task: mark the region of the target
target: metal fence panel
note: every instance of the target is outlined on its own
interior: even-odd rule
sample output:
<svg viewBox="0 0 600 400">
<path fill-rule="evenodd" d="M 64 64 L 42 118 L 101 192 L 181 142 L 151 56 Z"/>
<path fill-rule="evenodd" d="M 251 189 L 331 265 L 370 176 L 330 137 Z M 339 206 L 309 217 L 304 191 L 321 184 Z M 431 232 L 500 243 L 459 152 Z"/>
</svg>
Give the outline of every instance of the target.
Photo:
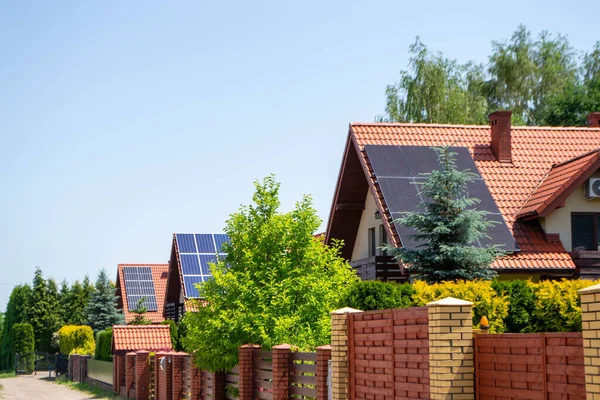
<svg viewBox="0 0 600 400">
<path fill-rule="evenodd" d="M 113 385 L 113 362 L 103 361 L 92 359 L 88 359 L 88 377 L 107 384 L 109 385 Z"/>
</svg>

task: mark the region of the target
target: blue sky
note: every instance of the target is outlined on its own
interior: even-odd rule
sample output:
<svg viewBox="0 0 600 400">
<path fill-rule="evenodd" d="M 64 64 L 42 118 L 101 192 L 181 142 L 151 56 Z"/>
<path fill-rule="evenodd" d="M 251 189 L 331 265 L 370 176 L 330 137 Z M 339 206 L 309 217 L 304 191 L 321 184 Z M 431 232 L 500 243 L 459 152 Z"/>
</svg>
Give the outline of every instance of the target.
<svg viewBox="0 0 600 400">
<path fill-rule="evenodd" d="M 575 48 L 588 51 L 599 38 L 596 4 L 591 1 L 505 1 L 500 3 L 429 1 L 345 1 L 262 2 L 62 1 L 0 2 L 0 252 L 0 310 L 4 308 L 13 285 L 31 280 L 36 266 L 59 281 L 93 277 L 104 267 L 114 279 L 118 262 L 167 262 L 173 232 L 220 232 L 228 215 L 250 201 L 254 180 L 274 172 L 282 183 L 282 210 L 289 210 L 303 194 L 311 194 L 321 218 L 327 220 L 349 121 L 370 121 L 383 111 L 385 85 L 397 81 L 398 71 L 406 67 L 408 47 L 417 34 L 432 49 L 459 60 L 486 61 L 492 41 L 508 37 L 521 22 L 536 34 L 545 29 L 567 35 Z"/>
</svg>

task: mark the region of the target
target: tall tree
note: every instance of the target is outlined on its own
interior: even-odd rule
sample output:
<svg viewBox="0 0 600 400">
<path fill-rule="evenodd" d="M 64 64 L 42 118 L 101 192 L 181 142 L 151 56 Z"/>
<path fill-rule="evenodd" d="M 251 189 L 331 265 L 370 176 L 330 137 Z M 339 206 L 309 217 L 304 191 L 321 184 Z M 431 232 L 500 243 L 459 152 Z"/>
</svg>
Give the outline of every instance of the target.
<svg viewBox="0 0 600 400">
<path fill-rule="evenodd" d="M 95 284 L 95 288 L 88 303 L 86 310 L 87 320 L 89 324 L 95 332 L 111 327 L 116 324 L 122 324 L 124 321 L 121 311 L 117 309 L 117 299 L 116 290 L 109 280 L 106 270 L 102 269 L 99 273 Z"/>
<path fill-rule="evenodd" d="M 82 325 L 86 323 L 87 319 L 85 312 L 88 303 L 91 297 L 92 291 L 84 289 L 84 285 L 77 280 L 71 285 L 68 295 L 65 297 L 68 302 L 65 306 L 65 310 L 68 312 L 64 323 L 71 325 Z"/>
<path fill-rule="evenodd" d="M 60 321 L 57 304 L 57 289 L 55 281 L 51 280 L 48 282 L 44 279 L 43 274 L 40 268 L 36 268 L 33 281 L 31 299 L 28 310 L 27 322 L 33 326 L 36 346 L 36 351 L 52 351 L 52 334 L 59 329 Z"/>
<path fill-rule="evenodd" d="M 412 44 L 409 51 L 410 55 L 409 70 L 400 71 L 400 81 L 394 85 L 388 85 L 386 92 L 387 98 L 386 113 L 380 120 L 394 122 L 450 123 L 473 124 L 485 122 L 486 100 L 481 91 L 483 83 L 483 71 L 481 66 L 473 63 L 460 64 L 456 61 L 443 57 L 442 53 L 432 54 L 417 36 L 416 41 Z"/>
<path fill-rule="evenodd" d="M 330 311 L 335 308 L 351 282 L 357 279 L 347 262 L 339 256 L 340 244 L 328 247 L 312 235 L 321 223 L 309 197 L 305 197 L 288 213 L 279 212 L 279 185 L 271 175 L 262 182 L 256 182 L 252 205 L 243 207 L 227 221 L 225 231 L 230 237 L 231 245 L 226 245 L 227 258 L 212 266 L 213 279 L 197 286 L 205 302 L 199 305 L 199 312 L 186 313 L 183 325 L 187 328 L 184 339 L 186 349 L 194 353 L 199 364 L 214 371 L 230 369 L 237 362 L 238 346 L 247 343 L 259 344 L 266 348 L 282 343 L 288 343 L 307 350 L 330 342 Z"/>
<path fill-rule="evenodd" d="M 70 306 L 72 301 L 71 296 L 70 288 L 67 281 L 64 278 L 60 286 L 60 290 L 58 296 L 59 309 L 61 322 L 61 325 L 65 325 L 68 324 L 69 318 L 71 313 Z"/>
<path fill-rule="evenodd" d="M 31 286 L 24 284 L 16 287 L 12 290 L 4 317 L 4 322 L 2 332 L 2 336 L 0 339 L 0 370 L 7 370 L 14 367 L 14 349 L 12 341 L 12 328 L 14 324 L 26 322 L 31 294 Z"/>
<path fill-rule="evenodd" d="M 146 315 L 148 308 L 144 304 L 146 297 L 141 297 L 136 304 L 136 308 L 132 311 L 135 315 L 134 319 L 128 324 L 132 325 L 150 325 L 151 321 L 147 318 L 146 319 Z"/>
<path fill-rule="evenodd" d="M 486 212 L 475 210 L 474 206 L 480 200 L 468 196 L 467 184 L 477 176 L 474 172 L 456 170 L 455 154 L 447 147 L 433 149 L 438 153 L 439 169 L 427 174 L 427 180 L 420 185 L 421 203 L 424 212 L 409 212 L 395 222 L 406 227 L 413 228 L 417 232 L 410 237 L 421 244 L 417 249 L 398 248 L 387 246 L 387 251 L 410 268 L 410 272 L 429 283 L 459 280 L 492 279 L 496 272 L 489 268 L 495 259 L 503 253 L 496 246 L 478 247 L 473 243 L 485 236 L 487 229 L 493 224 L 485 219 Z"/>
</svg>

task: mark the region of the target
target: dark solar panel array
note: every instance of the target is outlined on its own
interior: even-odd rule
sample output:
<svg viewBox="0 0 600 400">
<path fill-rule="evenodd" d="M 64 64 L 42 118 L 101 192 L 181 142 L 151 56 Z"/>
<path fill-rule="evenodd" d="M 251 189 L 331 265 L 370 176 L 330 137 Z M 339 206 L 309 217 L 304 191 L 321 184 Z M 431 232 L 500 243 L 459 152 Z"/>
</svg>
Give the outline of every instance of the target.
<svg viewBox="0 0 600 400">
<path fill-rule="evenodd" d="M 439 169 L 439 165 L 436 152 L 428 146 L 399 146 L 365 145 L 366 153 L 382 193 L 383 197 L 394 220 L 400 217 L 403 213 L 416 211 L 420 212 L 425 211 L 420 204 L 422 199 L 420 192 L 419 183 L 423 183 L 427 178 L 423 174 Z M 464 147 L 452 147 L 451 151 L 457 154 L 455 158 L 457 170 L 468 170 L 478 175 L 473 181 L 468 183 L 467 189 L 470 197 L 478 198 L 480 202 L 474 208 L 488 213 L 487 219 L 497 223 L 487 230 L 488 238 L 482 238 L 477 245 L 482 246 L 493 244 L 500 245 L 504 251 L 520 251 L 484 181 L 481 177 L 468 149 Z M 394 223 L 404 248 L 416 248 L 419 244 L 409 237 L 416 232 L 412 229 L 403 227 Z"/>
<path fill-rule="evenodd" d="M 186 298 L 198 298 L 199 294 L 195 284 L 204 282 L 211 278 L 210 263 L 217 263 L 217 257 L 225 259 L 226 255 L 223 250 L 223 244 L 229 242 L 228 236 L 224 234 L 176 234 L 176 242 L 178 247 L 179 257 L 179 262 L 183 278 L 184 290 Z"/>
<path fill-rule="evenodd" d="M 140 299 L 144 299 L 142 306 L 146 307 L 148 311 L 158 311 L 158 307 L 155 292 L 151 267 L 143 266 L 130 266 L 126 267 L 123 267 L 123 271 L 128 308 L 129 311 L 136 310 Z"/>
</svg>

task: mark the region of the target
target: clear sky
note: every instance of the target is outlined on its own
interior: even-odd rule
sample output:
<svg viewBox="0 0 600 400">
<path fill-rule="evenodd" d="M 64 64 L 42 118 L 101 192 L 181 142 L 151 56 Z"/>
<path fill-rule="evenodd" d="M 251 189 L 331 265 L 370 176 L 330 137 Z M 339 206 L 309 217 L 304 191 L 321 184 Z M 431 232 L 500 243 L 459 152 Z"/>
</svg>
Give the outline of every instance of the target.
<svg viewBox="0 0 600 400">
<path fill-rule="evenodd" d="M 0 1 L 0 264 L 0 309 L 4 309 L 13 285 L 31 280 L 36 266 L 58 281 L 80 279 L 105 267 L 114 280 L 117 264 L 168 262 L 172 232 L 220 232 L 228 215 L 250 201 L 254 180 L 274 172 L 282 183 L 282 209 L 288 211 L 303 194 L 311 194 L 321 218 L 327 220 L 349 121 L 371 121 L 383 111 L 385 85 L 397 81 L 398 71 L 406 67 L 408 47 L 417 34 L 431 48 L 457 60 L 486 62 L 493 40 L 508 38 L 520 22 L 536 34 L 545 29 L 567 35 L 576 49 L 589 50 L 600 37 L 597 3 L 590 1 L 371 1 L 256 1 L 223 2 L 179 1 Z"/>
</svg>

